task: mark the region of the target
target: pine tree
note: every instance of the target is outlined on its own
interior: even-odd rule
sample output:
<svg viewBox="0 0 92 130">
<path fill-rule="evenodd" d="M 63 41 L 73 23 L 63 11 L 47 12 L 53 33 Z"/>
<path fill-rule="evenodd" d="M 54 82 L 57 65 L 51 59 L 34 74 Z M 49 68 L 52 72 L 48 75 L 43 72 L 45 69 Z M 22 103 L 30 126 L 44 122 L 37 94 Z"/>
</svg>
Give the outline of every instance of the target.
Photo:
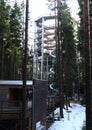
<svg viewBox="0 0 92 130">
<path fill-rule="evenodd" d="M 9 4 L 8 6 L 4 0 L 0 0 L 0 79 L 3 79 L 4 77 L 5 70 L 6 66 L 5 64 L 7 48 L 7 43 L 9 31 L 9 11 L 10 9 Z"/>
<path fill-rule="evenodd" d="M 20 6 L 18 6 L 18 5 L 15 1 L 14 7 L 11 8 L 10 17 L 10 35 L 9 37 L 10 41 L 9 39 L 11 51 L 11 56 L 10 61 L 11 59 L 10 63 L 11 63 L 10 67 L 11 73 L 10 72 L 11 76 L 11 79 L 15 79 L 20 77 L 18 77 L 18 73 L 21 69 L 22 65 L 22 48 L 23 44 L 22 46 L 23 42 L 23 24 L 22 17 L 23 13 L 22 15 L 22 10 Z"/>
<path fill-rule="evenodd" d="M 76 80 L 77 76 L 76 59 L 76 54 L 74 36 L 73 21 L 71 17 L 70 11 L 66 3 L 66 0 L 61 0 L 63 1 L 57 1 L 59 2 L 56 7 L 52 8 L 54 10 L 56 9 L 58 13 L 58 26 L 56 32 L 56 39 L 58 39 L 57 42 L 57 47 L 55 52 L 56 54 L 56 58 L 54 64 L 54 71 L 55 71 L 53 80 L 54 84 L 54 87 L 59 90 L 60 102 L 61 103 L 63 104 L 60 104 L 61 113 L 61 117 L 63 117 L 62 109 L 64 105 L 63 106 L 64 92 L 65 92 L 67 97 L 71 96 L 72 92 L 72 82 Z"/>
</svg>

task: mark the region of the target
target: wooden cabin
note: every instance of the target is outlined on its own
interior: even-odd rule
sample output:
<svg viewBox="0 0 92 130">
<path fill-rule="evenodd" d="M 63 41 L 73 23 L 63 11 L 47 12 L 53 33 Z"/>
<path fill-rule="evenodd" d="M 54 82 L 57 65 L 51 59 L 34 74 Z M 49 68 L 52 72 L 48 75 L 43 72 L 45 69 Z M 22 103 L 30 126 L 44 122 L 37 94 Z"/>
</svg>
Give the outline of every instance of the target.
<svg viewBox="0 0 92 130">
<path fill-rule="evenodd" d="M 2 129 L 3 130 L 21 130 L 22 120 L 22 106 L 23 88 L 23 81 L 19 80 L 11 81 L 13 80 L 0 80 L 0 130 Z M 38 81 L 39 80 L 35 81 L 27 81 L 26 84 L 26 130 L 36 130 L 36 124 L 38 121 L 45 122 L 46 116 L 46 107 L 47 89 L 47 82 L 45 81 Z"/>
<path fill-rule="evenodd" d="M 22 111 L 22 104 L 23 88 L 23 82 L 18 80 L 12 81 L 4 80 L 0 80 L 0 127 L 1 127 L 0 129 L 4 129 L 3 127 L 7 128 L 7 130 L 9 129 L 10 130 L 14 129 L 15 130 L 20 130 L 21 125 Z M 30 117 L 32 110 L 32 99 L 28 99 L 28 94 L 25 95 L 27 95 L 26 102 L 26 111 L 27 109 L 26 116 L 27 120 L 29 120 L 30 122 L 27 121 L 27 127 L 30 123 L 31 126 L 31 116 Z M 32 81 L 27 81 L 26 86 L 26 93 L 30 92 L 31 90 L 32 92 L 32 83 L 33 85 Z"/>
</svg>

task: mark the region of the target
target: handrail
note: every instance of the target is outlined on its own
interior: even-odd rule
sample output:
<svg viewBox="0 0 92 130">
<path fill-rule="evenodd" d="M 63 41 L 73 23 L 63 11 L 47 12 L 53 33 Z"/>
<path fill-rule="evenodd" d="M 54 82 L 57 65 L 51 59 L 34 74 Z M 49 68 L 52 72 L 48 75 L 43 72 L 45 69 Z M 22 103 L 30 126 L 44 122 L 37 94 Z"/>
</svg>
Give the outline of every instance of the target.
<svg viewBox="0 0 92 130">
<path fill-rule="evenodd" d="M 47 99 L 47 103 L 48 109 L 56 108 L 58 106 L 59 102 L 59 96 L 53 95 L 49 95 Z"/>
</svg>

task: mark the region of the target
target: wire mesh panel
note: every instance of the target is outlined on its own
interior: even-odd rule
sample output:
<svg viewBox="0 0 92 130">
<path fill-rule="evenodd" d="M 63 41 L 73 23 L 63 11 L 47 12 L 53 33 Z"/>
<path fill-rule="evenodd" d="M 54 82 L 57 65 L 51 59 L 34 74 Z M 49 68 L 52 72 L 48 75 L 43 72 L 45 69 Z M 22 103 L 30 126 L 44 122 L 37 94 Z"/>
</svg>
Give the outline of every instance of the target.
<svg viewBox="0 0 92 130">
<path fill-rule="evenodd" d="M 39 80 L 34 80 L 34 84 L 33 88 L 34 86 L 33 91 L 33 130 L 36 129 L 36 123 L 39 121 L 45 120 L 44 121 L 46 120 L 46 115 L 47 111 L 46 113 L 47 107 L 47 102 L 46 104 L 47 94 L 47 81 Z"/>
</svg>

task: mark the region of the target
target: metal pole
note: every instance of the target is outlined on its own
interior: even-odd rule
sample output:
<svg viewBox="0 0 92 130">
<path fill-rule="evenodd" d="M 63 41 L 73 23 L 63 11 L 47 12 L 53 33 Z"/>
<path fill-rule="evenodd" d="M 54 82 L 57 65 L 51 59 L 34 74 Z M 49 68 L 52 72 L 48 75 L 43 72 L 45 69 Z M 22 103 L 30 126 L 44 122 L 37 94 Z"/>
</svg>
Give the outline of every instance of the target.
<svg viewBox="0 0 92 130">
<path fill-rule="evenodd" d="M 35 118 L 34 115 L 35 117 L 34 113 L 35 115 L 34 111 L 35 113 L 34 108 L 34 91 L 35 93 L 34 88 L 35 84 L 35 80 L 33 78 L 33 92 L 32 105 L 32 130 L 35 130 Z"/>
<path fill-rule="evenodd" d="M 85 65 L 86 69 L 85 67 L 86 71 L 85 69 L 86 81 L 86 129 L 88 130 L 92 130 L 92 128 L 91 123 L 92 125 L 91 118 L 91 62 L 90 57 L 91 59 L 90 53 L 91 55 L 90 50 L 90 29 L 89 14 L 89 0 L 84 0 L 84 35 L 85 49 L 85 63 L 86 67 Z"/>
<path fill-rule="evenodd" d="M 22 103 L 22 130 L 26 130 L 26 79 L 27 81 L 26 77 L 27 79 L 26 74 L 27 60 L 27 50 L 28 36 L 28 0 L 26 0 L 26 8 L 25 21 L 25 40 L 24 49 L 23 62 L 23 90 Z"/>
<path fill-rule="evenodd" d="M 46 79 L 48 82 L 48 53 L 47 56 L 47 74 Z"/>
<path fill-rule="evenodd" d="M 42 55 L 41 60 L 41 81 L 43 78 L 43 70 L 44 72 L 43 68 L 44 56 L 44 17 L 42 17 L 42 39 L 41 52 Z"/>
</svg>

